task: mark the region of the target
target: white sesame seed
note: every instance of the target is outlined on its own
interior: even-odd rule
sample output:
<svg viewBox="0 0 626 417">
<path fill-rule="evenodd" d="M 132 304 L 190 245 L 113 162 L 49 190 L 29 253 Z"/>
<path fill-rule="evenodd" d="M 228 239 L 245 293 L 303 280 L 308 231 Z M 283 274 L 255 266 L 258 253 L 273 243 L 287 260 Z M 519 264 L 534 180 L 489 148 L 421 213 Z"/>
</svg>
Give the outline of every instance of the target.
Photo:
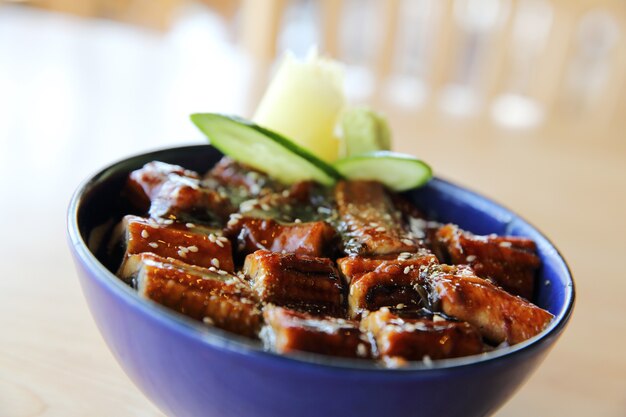
<svg viewBox="0 0 626 417">
<path fill-rule="evenodd" d="M 148 231 L 144 229 L 144 230 L 141 231 L 141 237 L 145 239 L 146 239 L 150 236 L 149 235 Z"/>
<path fill-rule="evenodd" d="M 403 274 L 408 274 L 410 271 L 411 269 L 408 265 L 407 267 L 405 267 L 403 272 L 405 273 Z"/>
<path fill-rule="evenodd" d="M 187 247 L 188 251 L 193 252 L 198 252 L 198 250 L 199 250 L 197 246 L 194 245 Z"/>
<path fill-rule="evenodd" d="M 175 222 L 171 219 L 165 219 L 164 221 L 163 219 L 163 224 L 168 225 L 174 224 L 172 223 Z"/>
<path fill-rule="evenodd" d="M 386 230 L 386 228 L 381 226 L 379 227 L 378 227 L 374 230 L 377 232 L 385 232 Z"/>
<path fill-rule="evenodd" d="M 154 242 L 150 242 L 148 245 L 153 248 L 157 248 L 158 247 L 158 243 Z"/>
<path fill-rule="evenodd" d="M 407 245 L 412 245 L 415 243 L 412 240 L 408 239 L 402 239 L 401 242 Z"/>
<path fill-rule="evenodd" d="M 186 258 L 186 252 L 182 251 L 183 250 L 178 250 L 177 253 L 180 257 L 185 258 Z"/>
<path fill-rule="evenodd" d="M 225 243 L 229 241 L 229 239 L 223 236 L 219 236 L 218 238 L 217 236 L 217 240 L 218 240 Z"/>
<path fill-rule="evenodd" d="M 215 242 L 218 246 L 222 248 L 224 247 L 224 243 L 220 240 L 216 240 Z"/>
<path fill-rule="evenodd" d="M 499 245 L 501 247 L 505 247 L 509 248 L 512 247 L 512 243 L 511 242 L 503 241 L 504 242 L 500 242 Z"/>
<path fill-rule="evenodd" d="M 412 255 L 409 253 L 405 252 L 398 254 L 397 260 L 402 261 L 408 260 Z"/>
<path fill-rule="evenodd" d="M 474 255 L 470 255 L 466 257 L 466 261 L 468 262 L 472 262 L 475 261 L 477 257 Z"/>
<path fill-rule="evenodd" d="M 218 270 L 214 267 L 212 266 L 208 268 L 210 271 L 215 272 Z"/>
<path fill-rule="evenodd" d="M 262 204 L 261 205 L 262 210 L 267 211 L 271 210 L 271 208 L 268 204 L 264 203 Z"/>
<path fill-rule="evenodd" d="M 441 322 L 446 320 L 440 316 L 435 314 L 432 319 L 433 319 L 433 322 Z"/>
<path fill-rule="evenodd" d="M 217 273 L 221 275 L 228 275 L 228 272 L 223 270 L 218 270 Z"/>
<path fill-rule="evenodd" d="M 194 223 L 188 222 L 187 224 L 186 222 L 186 227 L 189 228 L 194 228 L 195 226 L 195 224 Z"/>
<path fill-rule="evenodd" d="M 378 223 L 374 222 L 370 222 L 369 225 L 371 227 L 378 227 L 379 225 Z"/>
<path fill-rule="evenodd" d="M 216 235 L 212 233 L 210 234 L 209 234 L 208 238 L 210 242 L 215 243 L 216 239 Z"/>
<path fill-rule="evenodd" d="M 203 323 L 210 325 L 213 325 L 214 323 L 214 321 L 209 317 L 204 317 L 203 319 Z"/>
<path fill-rule="evenodd" d="M 251 210 L 258 204 L 258 200 L 256 199 L 251 199 L 241 203 L 239 207 L 241 212 L 246 212 Z"/>
<path fill-rule="evenodd" d="M 359 343 L 357 346 L 357 355 L 360 357 L 365 357 L 367 354 L 367 350 L 366 346 L 362 343 Z"/>
<path fill-rule="evenodd" d="M 298 223 L 296 224 L 301 223 L 303 222 L 298 218 L 297 217 L 294 221 L 294 223 Z"/>
<path fill-rule="evenodd" d="M 427 366 L 429 367 L 433 365 L 432 359 L 431 359 L 429 355 L 424 355 L 422 359 L 423 363 Z"/>
<path fill-rule="evenodd" d="M 217 258 L 213 258 L 212 260 L 211 258 L 211 264 L 217 268 L 221 267 L 220 266 L 220 263 L 218 259 Z"/>
<path fill-rule="evenodd" d="M 407 306 L 403 303 L 399 303 L 398 305 L 397 303 L 396 309 L 403 309 Z"/>
</svg>

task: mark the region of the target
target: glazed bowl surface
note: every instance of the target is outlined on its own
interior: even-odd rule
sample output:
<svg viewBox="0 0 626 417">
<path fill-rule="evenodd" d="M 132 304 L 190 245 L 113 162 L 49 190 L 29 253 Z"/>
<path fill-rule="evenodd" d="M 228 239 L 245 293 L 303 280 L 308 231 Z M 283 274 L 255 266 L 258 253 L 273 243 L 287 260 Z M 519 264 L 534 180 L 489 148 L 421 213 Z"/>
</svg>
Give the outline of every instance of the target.
<svg viewBox="0 0 626 417">
<path fill-rule="evenodd" d="M 540 334 L 522 343 L 476 356 L 423 363 L 416 362 L 399 369 L 387 369 L 369 362 L 302 354 L 287 357 L 264 351 L 261 344 L 196 322 L 139 296 L 111 272 L 97 255 L 103 228 L 121 217 L 120 193 L 128 173 L 155 159 L 201 172 L 209 169 L 223 156 L 208 144 L 167 149 L 143 154 L 114 163 L 84 182 L 73 197 L 68 210 L 68 236 L 82 288 L 92 314 L 103 337 L 125 372 L 150 400 L 169 416 L 261 417 L 356 416 L 478 416 L 491 414 L 507 401 L 545 357 L 566 326 L 574 307 L 574 283 L 566 262 L 552 243 L 534 227 L 509 210 L 471 191 L 437 178 L 422 188 L 408 192 L 407 196 L 436 220 L 456 223 L 464 229 L 480 234 L 494 233 L 529 237 L 537 243 L 542 266 L 539 274 L 535 302 L 555 315 L 553 322 Z"/>
</svg>

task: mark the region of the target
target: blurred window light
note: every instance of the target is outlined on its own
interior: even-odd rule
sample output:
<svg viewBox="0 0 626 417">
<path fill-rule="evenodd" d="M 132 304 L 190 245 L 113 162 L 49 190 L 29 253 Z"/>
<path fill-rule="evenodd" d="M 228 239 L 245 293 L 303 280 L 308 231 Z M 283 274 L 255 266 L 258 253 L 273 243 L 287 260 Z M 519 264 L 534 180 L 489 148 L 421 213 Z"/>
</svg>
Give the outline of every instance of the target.
<svg viewBox="0 0 626 417">
<path fill-rule="evenodd" d="M 442 4 L 435 0 L 402 0 L 399 12 L 398 27 L 389 29 L 397 31 L 396 42 L 394 49 L 392 69 L 388 79 L 384 80 L 385 97 L 390 101 L 402 107 L 413 108 L 419 107 L 426 102 L 429 91 L 427 79 L 432 65 L 434 50 L 433 46 L 436 42 L 434 30 L 440 20 Z"/>
<path fill-rule="evenodd" d="M 456 0 L 454 4 L 454 15 L 458 24 L 466 31 L 480 33 L 488 32 L 503 21 L 503 17 L 501 10 L 503 6 L 503 2 L 499 0 Z"/>
<path fill-rule="evenodd" d="M 292 0 L 286 8 L 282 21 L 282 29 L 280 32 L 278 40 L 278 50 L 280 55 L 286 51 L 291 51 L 297 56 L 302 58 L 306 56 L 311 46 L 320 44 L 320 23 L 318 2 L 311 0 Z"/>
<path fill-rule="evenodd" d="M 496 98 L 491 109 L 491 115 L 496 122 L 503 126 L 511 128 L 527 128 L 534 127 L 540 124 L 544 117 L 544 109 L 534 99 L 522 95 L 507 93 L 509 94 L 503 94 Z"/>
<path fill-rule="evenodd" d="M 340 40 L 339 44 L 340 48 L 340 58 L 347 63 L 353 65 L 367 66 L 373 62 L 380 47 L 382 37 L 379 12 L 382 3 L 377 0 L 344 0 L 339 32 Z"/>
<path fill-rule="evenodd" d="M 529 128 L 537 126 L 544 120 L 545 107 L 533 95 L 532 88 L 537 76 L 537 71 L 551 31 L 553 18 L 553 7 L 547 0 L 522 0 L 517 5 L 514 12 L 510 46 L 507 50 L 506 58 L 508 61 L 505 85 L 502 92 L 493 102 L 491 108 L 491 115 L 495 122 L 505 127 L 518 128 Z"/>
<path fill-rule="evenodd" d="M 577 118 L 591 111 L 597 105 L 606 89 L 613 69 L 614 55 L 620 36 L 620 28 L 614 16 L 606 10 L 594 9 L 584 15 L 577 28 L 574 39 L 573 54 L 568 64 L 561 101 L 566 113 L 572 117 Z"/>
<path fill-rule="evenodd" d="M 454 14 L 455 22 L 458 28 L 458 48 L 451 72 L 450 82 L 441 91 L 439 105 L 444 112 L 459 117 L 467 117 L 472 116 L 480 112 L 484 101 L 486 76 L 492 54 L 497 52 L 492 47 L 499 30 L 508 16 L 511 2 L 503 0 L 455 0 L 454 5 Z"/>
</svg>

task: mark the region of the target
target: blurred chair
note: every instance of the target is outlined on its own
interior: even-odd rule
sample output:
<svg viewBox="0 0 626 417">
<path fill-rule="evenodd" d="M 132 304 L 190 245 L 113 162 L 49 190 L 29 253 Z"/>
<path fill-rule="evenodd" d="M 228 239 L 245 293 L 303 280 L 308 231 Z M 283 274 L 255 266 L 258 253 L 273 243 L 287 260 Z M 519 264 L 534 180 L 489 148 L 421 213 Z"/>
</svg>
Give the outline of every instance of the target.
<svg viewBox="0 0 626 417">
<path fill-rule="evenodd" d="M 242 45 L 260 62 L 271 62 L 287 48 L 303 56 L 307 45 L 318 44 L 322 52 L 346 62 L 348 66 L 348 91 L 356 100 L 367 101 L 380 100 L 388 105 L 418 114 L 434 111 L 461 120 L 476 119 L 502 127 L 520 130 L 549 126 L 566 127 L 575 132 L 610 132 L 611 136 L 626 144 L 626 134 L 617 134 L 616 129 L 626 130 L 624 99 L 626 88 L 626 2 L 621 0 L 404 0 L 242 0 L 240 31 Z"/>
</svg>

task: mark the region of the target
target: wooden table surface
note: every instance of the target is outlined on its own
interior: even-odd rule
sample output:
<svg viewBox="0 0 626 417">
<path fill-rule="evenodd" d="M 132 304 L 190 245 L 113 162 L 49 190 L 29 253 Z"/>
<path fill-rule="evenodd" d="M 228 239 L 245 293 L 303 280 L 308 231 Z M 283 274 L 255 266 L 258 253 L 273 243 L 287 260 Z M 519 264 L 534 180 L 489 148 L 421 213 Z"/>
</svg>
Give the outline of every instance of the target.
<svg viewBox="0 0 626 417">
<path fill-rule="evenodd" d="M 68 416 L 159 416 L 163 415 L 135 388 L 114 360 L 97 331 L 81 293 L 65 239 L 65 211 L 72 192 L 84 178 L 110 162 L 143 150 L 203 141 L 186 120 L 191 111 L 246 111 L 247 69 L 236 53 L 207 41 L 215 34 L 193 26 L 186 29 L 206 42 L 181 48 L 182 30 L 166 36 L 146 33 L 104 21 L 94 26 L 68 18 L 0 6 L 0 186 L 5 195 L 0 209 L 2 269 L 0 292 L 0 417 Z M 470 187 L 514 209 L 547 234 L 567 258 L 576 278 L 577 303 L 573 319 L 551 354 L 515 397 L 498 412 L 498 416 L 626 416 L 626 280 L 621 263 L 626 250 L 626 152 L 618 142 L 625 139 L 623 131 L 614 133 L 615 141 L 602 141 L 580 132 L 557 138 L 551 129 L 517 135 L 482 124 L 450 123 L 426 112 L 418 116 L 387 108 L 394 129 L 397 150 L 413 153 L 430 162 L 439 175 Z M 203 47 L 206 55 L 195 53 Z"/>
</svg>

